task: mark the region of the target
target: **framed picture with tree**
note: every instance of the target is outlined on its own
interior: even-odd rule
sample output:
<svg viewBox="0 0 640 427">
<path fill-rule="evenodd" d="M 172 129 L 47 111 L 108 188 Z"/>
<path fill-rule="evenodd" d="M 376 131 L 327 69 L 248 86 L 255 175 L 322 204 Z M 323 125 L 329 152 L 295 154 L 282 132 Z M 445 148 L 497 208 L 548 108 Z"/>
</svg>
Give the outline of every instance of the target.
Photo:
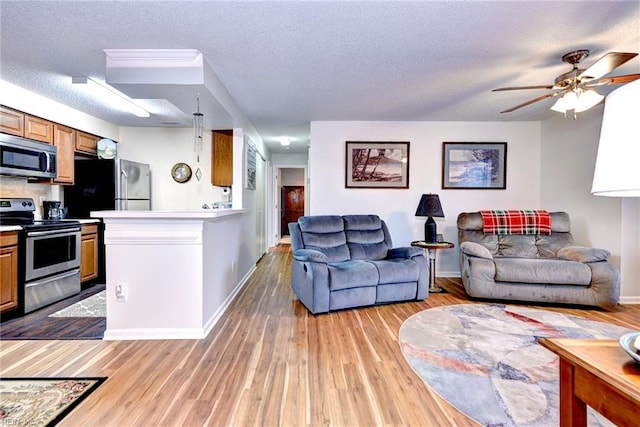
<svg viewBox="0 0 640 427">
<path fill-rule="evenodd" d="M 444 142 L 442 154 L 442 189 L 506 189 L 507 143 L 503 142 L 492 143 L 474 142 Z"/>
<path fill-rule="evenodd" d="M 409 142 L 376 142 L 346 141 L 345 188 L 396 188 L 405 189 L 409 187 Z"/>
</svg>

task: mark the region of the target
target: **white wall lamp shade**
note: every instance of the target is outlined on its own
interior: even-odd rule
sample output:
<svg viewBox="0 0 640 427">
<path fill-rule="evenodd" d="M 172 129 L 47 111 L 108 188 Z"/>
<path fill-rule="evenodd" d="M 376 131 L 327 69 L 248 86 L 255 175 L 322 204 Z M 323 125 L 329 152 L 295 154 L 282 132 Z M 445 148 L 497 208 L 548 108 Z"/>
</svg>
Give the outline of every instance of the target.
<svg viewBox="0 0 640 427">
<path fill-rule="evenodd" d="M 592 187 L 591 193 L 595 195 L 617 197 L 640 197 L 640 79 L 621 87 L 610 93 L 606 99 Z"/>
</svg>

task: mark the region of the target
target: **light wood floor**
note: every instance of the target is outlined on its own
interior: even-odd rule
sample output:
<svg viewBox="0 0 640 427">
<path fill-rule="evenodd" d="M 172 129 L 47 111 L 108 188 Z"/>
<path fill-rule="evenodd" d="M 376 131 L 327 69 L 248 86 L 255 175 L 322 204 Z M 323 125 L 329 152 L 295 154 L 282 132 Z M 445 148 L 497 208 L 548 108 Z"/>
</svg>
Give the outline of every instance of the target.
<svg viewBox="0 0 640 427">
<path fill-rule="evenodd" d="M 289 246 L 280 246 L 264 257 L 255 274 L 206 340 L 142 341 L 0 341 L 0 376 L 109 376 L 108 381 L 62 421 L 61 426 L 216 426 L 395 425 L 425 426 L 470 425 L 475 424 L 431 392 L 405 362 L 397 342 L 397 335 L 402 322 L 413 314 L 428 308 L 448 304 L 469 303 L 457 279 L 439 279 L 439 284 L 451 291 L 447 294 L 433 294 L 424 302 L 402 303 L 313 316 L 295 299 L 290 289 Z M 611 312 L 557 308 L 550 309 L 640 329 L 640 305 L 620 307 Z"/>
</svg>

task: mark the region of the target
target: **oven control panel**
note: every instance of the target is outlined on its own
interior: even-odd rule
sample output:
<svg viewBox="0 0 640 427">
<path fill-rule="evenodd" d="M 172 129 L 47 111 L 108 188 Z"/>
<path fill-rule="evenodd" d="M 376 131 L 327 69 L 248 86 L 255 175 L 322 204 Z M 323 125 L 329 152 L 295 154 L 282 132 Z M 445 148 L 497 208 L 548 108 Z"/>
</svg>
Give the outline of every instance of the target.
<svg viewBox="0 0 640 427">
<path fill-rule="evenodd" d="M 35 204 L 32 198 L 2 198 L 0 201 L 0 212 L 31 212 L 35 211 Z"/>
</svg>

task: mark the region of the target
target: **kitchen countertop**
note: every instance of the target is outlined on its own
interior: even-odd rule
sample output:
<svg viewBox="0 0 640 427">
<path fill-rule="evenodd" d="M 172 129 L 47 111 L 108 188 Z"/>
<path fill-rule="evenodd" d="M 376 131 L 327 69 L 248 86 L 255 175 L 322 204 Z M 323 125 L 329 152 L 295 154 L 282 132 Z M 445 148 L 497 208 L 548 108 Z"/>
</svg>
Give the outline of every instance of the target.
<svg viewBox="0 0 640 427">
<path fill-rule="evenodd" d="M 121 218 L 132 219 L 211 219 L 240 214 L 246 211 L 245 209 L 214 209 L 204 210 L 197 211 L 144 211 L 140 210 L 132 211 L 131 210 L 125 211 L 121 210 L 117 211 L 94 211 L 89 214 L 94 218 L 117 219 Z"/>
<path fill-rule="evenodd" d="M 62 221 L 76 221 L 81 223 L 79 224 L 87 224 L 100 223 L 100 220 L 97 218 L 89 218 L 85 219 L 65 219 Z M 18 225 L 0 225 L 0 232 L 21 231 L 22 227 Z"/>
</svg>

